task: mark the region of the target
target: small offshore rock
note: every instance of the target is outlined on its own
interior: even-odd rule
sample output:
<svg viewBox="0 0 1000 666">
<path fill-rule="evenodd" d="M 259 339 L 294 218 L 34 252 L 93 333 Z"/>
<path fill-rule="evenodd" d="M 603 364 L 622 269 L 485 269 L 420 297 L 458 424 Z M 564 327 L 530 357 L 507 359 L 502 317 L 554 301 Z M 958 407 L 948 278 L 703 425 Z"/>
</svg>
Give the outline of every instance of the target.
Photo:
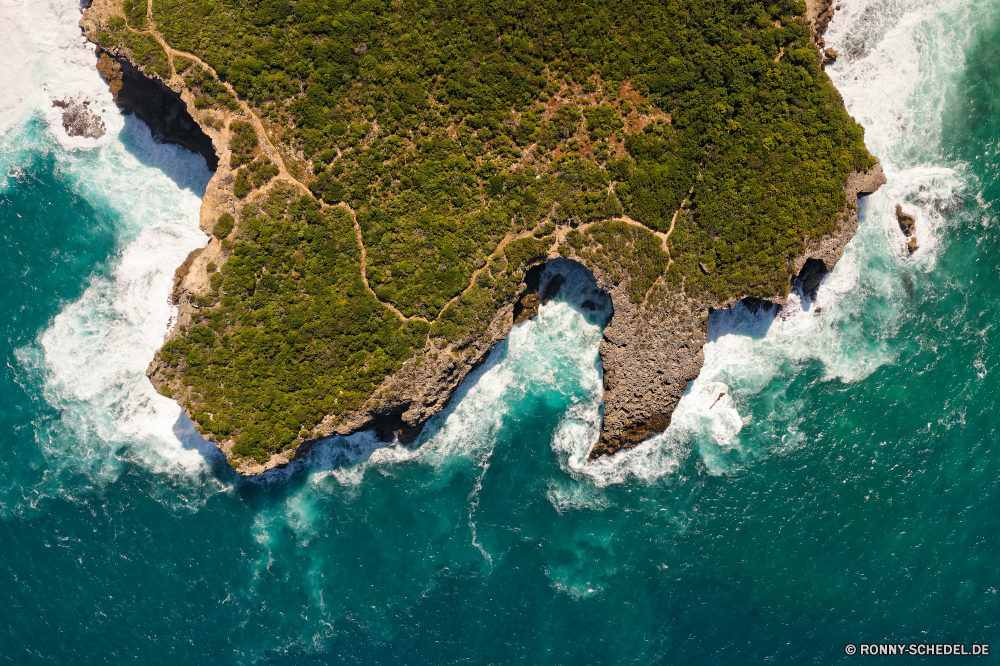
<svg viewBox="0 0 1000 666">
<path fill-rule="evenodd" d="M 915 232 L 915 217 L 905 212 L 904 212 L 901 205 L 897 203 L 896 212 L 897 221 L 901 230 L 907 237 L 912 236 Z"/>
<path fill-rule="evenodd" d="M 80 136 L 88 138 L 98 138 L 104 135 L 106 131 L 106 127 L 101 117 L 89 108 L 89 100 L 64 100 L 53 100 L 53 107 L 63 108 L 62 119 L 64 128 L 69 136 Z"/>
<path fill-rule="evenodd" d="M 907 247 L 911 255 L 918 247 L 916 236 L 915 217 L 903 211 L 902 206 L 897 203 L 896 212 L 897 222 L 901 230 L 908 239 Z"/>
<path fill-rule="evenodd" d="M 824 52 L 823 63 L 828 65 L 834 63 L 839 55 L 839 54 L 835 49 L 831 48 L 827 48 Z"/>
</svg>

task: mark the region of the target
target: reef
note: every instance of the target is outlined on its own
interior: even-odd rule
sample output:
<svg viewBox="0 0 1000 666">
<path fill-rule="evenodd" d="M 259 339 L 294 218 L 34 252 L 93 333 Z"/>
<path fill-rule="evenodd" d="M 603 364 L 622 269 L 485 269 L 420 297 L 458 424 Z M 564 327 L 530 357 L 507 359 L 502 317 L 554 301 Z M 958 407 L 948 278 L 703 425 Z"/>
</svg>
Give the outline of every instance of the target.
<svg viewBox="0 0 1000 666">
<path fill-rule="evenodd" d="M 198 3 L 96 0 L 80 24 L 98 47 L 98 66 L 123 112 L 134 112 L 160 138 L 202 153 L 215 172 L 205 194 L 200 224 L 211 240 L 177 268 L 172 295 L 178 320 L 146 372 L 157 391 L 176 400 L 206 438 L 217 443 L 240 474 L 258 474 L 301 457 L 322 438 L 373 429 L 380 439 L 411 443 L 513 326 L 532 317 L 561 287 L 556 279 L 540 290 L 541 273 L 552 258 L 568 258 L 587 266 L 614 306 L 600 346 L 605 392 L 602 430 L 591 459 L 629 449 L 668 427 L 676 404 L 702 367 L 709 313 L 744 299 L 781 304 L 794 286 L 813 293 L 857 230 L 857 200 L 886 182 L 880 166 L 864 147 L 862 134 L 822 69 L 838 56 L 821 39 L 835 7 L 826 0 L 806 3 L 780 2 L 766 9 L 696 2 L 695 15 L 651 4 L 637 14 L 612 3 L 570 10 L 556 3 L 480 15 L 482 8 L 398 3 L 376 10 L 311 0 L 203 15 Z M 728 27 L 706 32 L 702 12 Z"/>
</svg>

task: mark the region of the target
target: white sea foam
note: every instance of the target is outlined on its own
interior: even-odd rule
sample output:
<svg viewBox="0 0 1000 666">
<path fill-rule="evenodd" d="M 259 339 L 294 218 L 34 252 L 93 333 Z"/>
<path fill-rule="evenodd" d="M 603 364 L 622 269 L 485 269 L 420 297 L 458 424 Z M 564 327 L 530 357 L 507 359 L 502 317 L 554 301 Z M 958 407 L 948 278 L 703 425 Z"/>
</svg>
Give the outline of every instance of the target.
<svg viewBox="0 0 1000 666">
<path fill-rule="evenodd" d="M 793 292 L 783 310 L 748 311 L 743 305 L 711 315 L 703 369 L 677 406 L 669 430 L 635 448 L 594 464 L 583 464 L 578 452 L 571 458 L 573 471 L 591 477 L 598 486 L 635 479 L 649 481 L 675 474 L 691 451 L 697 451 L 709 473 L 724 473 L 760 452 L 787 450 L 805 444 L 797 426 L 810 416 L 809 406 L 775 386 L 809 363 L 821 363 L 825 381 L 857 382 L 881 366 L 897 361 L 891 343 L 908 300 L 906 275 L 932 270 L 951 221 L 947 213 L 967 187 L 962 164 L 943 163 L 939 152 L 943 114 L 964 63 L 964 51 L 975 29 L 974 14 L 997 9 L 964 0 L 945 2 L 885 0 L 838 0 L 839 10 L 825 39 L 842 56 L 828 71 L 844 97 L 849 112 L 866 128 L 866 143 L 883 164 L 889 183 L 861 204 L 861 227 L 832 274 L 825 277 L 812 302 Z M 567 418 L 567 425 L 557 433 L 555 447 L 579 449 L 579 441 L 596 438 L 596 419 Z M 919 249 L 911 258 L 894 214 L 897 202 L 916 217 Z M 746 419 L 740 409 L 764 424 L 753 443 L 739 436 Z M 759 400 L 767 388 L 772 394 L 766 405 Z M 766 427 L 767 423 L 784 424 L 781 430 Z"/>
<path fill-rule="evenodd" d="M 124 124 L 111 95 L 96 69 L 94 47 L 85 42 L 78 25 L 81 16 L 79 3 L 65 0 L 8 0 L 0 5 L 0 61 L 5 65 L 0 71 L 0 88 L 4 93 L 0 100 L 0 136 L 23 123 L 30 117 L 40 113 L 49 121 L 53 135 L 67 149 L 91 148 L 113 142 Z M 90 109 L 100 115 L 108 132 L 99 139 L 68 136 L 62 126 L 62 111 L 52 106 L 53 100 L 78 99 L 90 101 Z"/>
<path fill-rule="evenodd" d="M 168 300 L 174 269 L 190 251 L 206 241 L 197 224 L 201 201 L 195 192 L 179 189 L 174 180 L 207 181 L 208 174 L 203 159 L 177 148 L 155 144 L 144 125 L 129 118 L 122 135 L 145 162 L 161 162 L 161 168 L 145 166 L 117 140 L 101 147 L 98 154 L 61 153 L 56 157 L 82 196 L 95 206 L 116 209 L 121 218 L 118 233 L 124 244 L 109 278 L 95 277 L 80 299 L 64 308 L 41 335 L 37 346 L 19 350 L 20 361 L 44 373 L 46 399 L 61 411 L 63 427 L 40 436 L 53 464 L 71 464 L 97 478 L 116 475 L 123 442 L 133 443 L 124 455 L 161 470 L 179 465 L 188 469 L 204 467 L 203 453 L 189 447 L 197 439 L 175 402 L 156 394 L 145 376 L 145 369 L 164 336 L 173 309 Z M 163 169 L 175 172 L 172 180 Z"/>
<path fill-rule="evenodd" d="M 507 338 L 494 349 L 489 360 L 460 387 L 452 406 L 428 424 L 428 432 L 433 433 L 419 450 L 422 461 L 443 466 L 454 456 L 477 458 L 489 455 L 498 429 L 503 425 L 511 405 L 521 403 L 535 387 L 571 398 L 570 413 L 588 424 L 594 421 L 602 390 L 599 370 L 595 363 L 601 336 L 601 322 L 610 315 L 610 300 L 604 292 L 598 290 L 591 274 L 576 262 L 558 260 L 549 262 L 541 279 L 540 292 L 544 295 L 551 280 L 558 275 L 564 280 L 557 299 L 540 307 L 538 316 L 514 327 Z M 587 301 L 593 310 L 577 309 Z"/>
<path fill-rule="evenodd" d="M 481 369 L 463 385 L 451 407 L 430 423 L 422 447 L 384 446 L 368 433 L 316 446 L 308 459 L 317 481 L 330 475 L 343 485 L 357 485 L 370 466 L 415 459 L 440 468 L 456 457 L 487 465 L 496 436 L 511 408 L 539 384 L 572 398 L 551 444 L 569 477 L 589 479 L 595 488 L 632 479 L 649 481 L 673 474 L 695 449 L 711 473 L 722 473 L 754 452 L 739 436 L 745 421 L 739 409 L 789 367 L 818 360 L 827 380 L 857 381 L 895 358 L 884 340 L 893 334 L 899 309 L 890 296 L 901 289 L 895 276 L 901 268 L 930 270 L 948 219 L 941 209 L 965 188 L 960 166 L 933 163 L 947 86 L 961 66 L 968 33 L 965 4 L 866 0 L 842 0 L 826 40 L 844 54 L 830 72 L 854 115 L 866 127 L 868 144 L 883 161 L 890 183 L 866 203 L 862 228 L 811 304 L 794 295 L 780 317 L 769 311 L 750 313 L 743 306 L 713 315 L 704 369 L 678 405 L 668 432 L 636 448 L 595 464 L 586 462 L 586 453 L 600 429 L 601 377 L 595 362 L 600 339 L 599 311 L 588 319 L 568 303 L 594 298 L 592 280 L 569 262 L 551 262 L 545 280 L 560 272 L 566 279 L 563 299 L 543 306 L 538 317 L 515 328 Z M 166 300 L 173 268 L 205 239 L 197 227 L 198 196 L 208 176 L 199 157 L 152 141 L 142 124 L 121 118 L 93 65 L 93 53 L 79 38 L 76 4 L 14 1 L 0 7 L 0 48 L 5 62 L 19 64 L 0 73 L 0 83 L 8 93 L 0 103 L 0 131 L 8 134 L 33 114 L 43 116 L 63 150 L 56 158 L 87 200 L 119 210 L 124 244 L 111 280 L 96 280 L 77 303 L 69 305 L 42 336 L 37 350 L 22 350 L 22 361 L 46 368 L 46 396 L 63 411 L 66 429 L 94 432 L 71 452 L 84 465 L 113 475 L 117 453 L 112 442 L 146 442 L 129 450 L 154 467 L 203 466 L 201 454 L 211 453 L 173 402 L 155 394 L 142 374 L 172 315 Z M 66 137 L 53 99 L 88 98 L 107 124 L 107 134 L 100 140 Z M 919 253 L 906 258 L 893 213 L 898 201 L 917 217 Z M 776 401 L 791 426 L 773 437 L 777 447 L 801 444 L 794 425 L 805 407 L 788 398 Z M 601 506 L 595 495 L 553 487 L 550 499 L 560 506 Z M 876 332 L 861 329 L 852 315 L 862 308 L 882 308 Z M 55 440 L 46 444 L 56 457 L 66 453 Z M 86 160 L 79 148 L 97 148 Z M 292 470 L 268 478 L 284 479 Z M 948 11 L 957 18 L 939 20 Z"/>
<path fill-rule="evenodd" d="M 172 311 L 168 298 L 173 272 L 189 252 L 207 241 L 198 224 L 201 197 L 210 175 L 203 158 L 182 149 L 154 142 L 147 127 L 133 118 L 121 116 L 95 67 L 94 50 L 83 42 L 77 23 L 81 15 L 77 2 L 31 2 L 15 0 L 0 5 L 0 47 L 4 64 L 0 79 L 4 95 L 0 105 L 0 130 L 7 145 L 3 155 L 7 180 L 19 177 L 18 164 L 29 151 L 52 152 L 60 178 L 95 209 L 115 212 L 115 234 L 120 243 L 109 278 L 94 276 L 80 299 L 67 305 L 40 335 L 37 344 L 17 351 L 19 362 L 43 380 L 43 396 L 61 413 L 58 421 L 39 428 L 37 439 L 54 475 L 65 469 L 83 473 L 95 482 L 113 479 L 128 459 L 157 470 L 207 470 L 204 454 L 212 452 L 196 434 L 175 403 L 155 393 L 143 373 L 155 350 L 162 343 Z M 98 140 L 68 136 L 62 127 L 61 112 L 51 102 L 67 98 L 90 99 L 90 108 L 101 115 L 108 132 Z M 48 137 L 38 135 L 33 119 L 45 118 Z"/>
</svg>

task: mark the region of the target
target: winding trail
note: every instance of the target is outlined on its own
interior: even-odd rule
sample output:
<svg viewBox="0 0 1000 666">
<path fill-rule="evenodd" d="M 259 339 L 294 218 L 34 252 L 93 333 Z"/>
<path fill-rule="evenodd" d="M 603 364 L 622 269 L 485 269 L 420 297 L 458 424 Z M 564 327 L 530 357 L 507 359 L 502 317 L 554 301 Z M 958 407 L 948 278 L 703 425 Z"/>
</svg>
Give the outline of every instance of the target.
<svg viewBox="0 0 1000 666">
<path fill-rule="evenodd" d="M 193 61 L 212 74 L 215 79 L 221 82 L 239 104 L 243 113 L 248 116 L 260 138 L 258 143 L 269 159 L 279 167 L 279 173 L 272 182 L 279 180 L 285 181 L 293 185 L 305 194 L 311 194 L 307 186 L 290 174 L 279 151 L 271 142 L 262 121 L 245 100 L 241 99 L 233 87 L 228 81 L 224 81 L 211 66 L 193 54 L 175 49 L 168 44 L 160 32 L 156 29 L 153 14 L 153 0 L 147 0 L 147 28 L 141 31 L 154 37 L 167 54 L 172 74 L 168 83 L 184 85 L 183 79 L 174 66 L 174 57 L 180 57 Z M 228 139 L 230 119 L 227 118 L 223 134 L 223 139 Z"/>
<path fill-rule="evenodd" d="M 357 220 L 356 214 L 352 207 L 344 201 L 336 205 L 347 211 L 352 220 L 360 250 L 360 260 L 361 276 L 365 287 L 380 303 L 391 311 L 404 321 L 416 320 L 433 323 L 422 316 L 406 316 L 393 305 L 380 300 L 374 291 L 370 286 L 367 277 L 367 252 L 363 240 L 362 230 Z M 325 206 L 324 202 L 320 202 L 321 206 Z"/>
<path fill-rule="evenodd" d="M 263 194 L 280 182 L 288 183 L 305 195 L 312 196 L 310 189 L 290 173 L 279 150 L 271 141 L 262 120 L 252 109 L 247 101 L 241 98 L 229 82 L 223 80 L 211 66 L 196 55 L 173 48 L 156 28 L 153 16 L 153 0 L 147 0 L 147 27 L 142 30 L 127 29 L 148 34 L 154 37 L 167 55 L 172 74 L 168 84 L 186 86 L 182 76 L 178 73 L 174 64 L 175 57 L 183 58 L 194 62 L 213 75 L 239 103 L 241 111 L 249 118 L 259 137 L 258 145 L 279 170 L 278 175 L 261 187 L 247 195 L 247 200 L 257 195 Z M 509 243 L 524 238 L 534 237 L 533 232 L 509 233 L 504 236 L 482 266 L 474 270 L 466 287 L 443 305 L 435 319 L 431 320 L 419 315 L 405 316 L 395 305 L 381 300 L 370 286 L 367 276 L 367 252 L 355 211 L 348 203 L 342 202 L 335 206 L 347 211 L 352 220 L 360 253 L 360 267 L 362 280 L 366 290 L 381 304 L 405 322 L 416 320 L 430 324 L 436 322 L 450 306 L 462 297 L 475 283 L 479 275 L 490 268 L 493 261 Z M 686 196 L 680 208 L 674 213 L 668 232 L 657 231 L 625 215 L 595 220 L 578 226 L 574 230 L 582 232 L 594 225 L 609 221 L 623 222 L 642 229 L 653 234 L 661 240 L 661 247 L 668 257 L 668 266 L 674 263 L 669 251 L 668 240 L 675 227 L 677 217 L 686 202 Z M 565 242 L 566 235 L 574 229 L 568 225 L 557 229 L 555 240 L 549 251 L 549 258 L 559 257 L 558 246 Z M 233 113 L 228 113 L 221 132 L 224 146 L 228 146 Z M 644 302 L 659 281 L 659 276 L 645 295 Z M 322 200 L 316 199 L 322 208 L 331 207 Z M 687 195 L 693 192 L 693 185 Z"/>
</svg>

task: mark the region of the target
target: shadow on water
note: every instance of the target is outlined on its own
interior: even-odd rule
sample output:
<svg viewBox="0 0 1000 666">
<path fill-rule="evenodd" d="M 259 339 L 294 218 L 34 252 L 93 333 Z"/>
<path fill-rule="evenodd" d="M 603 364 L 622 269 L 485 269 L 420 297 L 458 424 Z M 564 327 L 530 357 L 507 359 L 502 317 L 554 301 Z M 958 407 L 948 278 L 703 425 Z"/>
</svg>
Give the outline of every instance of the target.
<svg viewBox="0 0 1000 666">
<path fill-rule="evenodd" d="M 822 261 L 810 257 L 805 263 L 799 275 L 792 278 L 787 302 L 784 306 L 761 299 L 750 297 L 740 300 L 732 308 L 711 310 L 708 325 L 707 342 L 714 342 L 726 335 L 737 335 L 756 340 L 765 338 L 774 321 L 785 317 L 795 311 L 810 312 L 814 308 L 817 292 L 830 275 Z M 858 199 L 858 216 L 862 221 L 867 218 L 870 205 L 868 196 L 863 196 Z M 907 292 L 912 298 L 912 284 L 907 276 Z M 821 311 L 817 307 L 816 314 Z"/>
<path fill-rule="evenodd" d="M 763 339 L 780 312 L 782 307 L 776 304 L 758 299 L 748 298 L 738 302 L 732 308 L 711 310 L 708 323 L 707 342 L 714 342 L 725 335 L 736 335 L 750 338 L 756 340 Z"/>
<path fill-rule="evenodd" d="M 565 303 L 581 314 L 588 324 L 599 326 L 603 329 L 610 323 L 614 310 L 610 295 L 598 286 L 592 272 L 579 262 L 564 258 L 555 258 L 546 263 L 539 282 L 539 295 L 542 306 L 552 301 Z"/>
<path fill-rule="evenodd" d="M 296 494 L 312 474 L 355 467 L 368 461 L 374 452 L 387 446 L 401 447 L 410 452 L 414 452 L 439 434 L 450 416 L 455 412 L 467 394 L 477 386 L 484 376 L 508 359 L 509 337 L 495 345 L 484 361 L 463 380 L 444 409 L 429 420 L 416 440 L 411 445 L 403 445 L 397 440 L 390 442 L 380 442 L 373 429 L 346 436 L 333 436 L 316 442 L 303 457 L 282 468 L 274 468 L 259 476 L 245 477 L 236 472 L 218 447 L 201 436 L 188 416 L 182 411 L 171 429 L 184 448 L 198 452 L 219 480 L 233 485 L 238 495 L 247 502 L 272 501 Z M 604 327 L 610 322 L 613 309 L 610 295 L 598 287 L 591 271 L 578 262 L 560 258 L 548 261 L 537 285 L 542 308 L 550 302 L 566 303 L 580 314 L 589 325 Z M 595 359 L 595 367 L 601 372 L 600 356 Z M 515 326 L 513 330 L 528 325 L 526 321 Z"/>
<path fill-rule="evenodd" d="M 347 437 L 336 436 L 324 439 L 315 444 L 302 459 L 294 461 L 283 468 L 273 468 L 261 475 L 250 477 L 243 476 L 230 466 L 225 455 L 215 444 L 205 439 L 196 431 L 193 421 L 182 411 L 173 426 L 172 431 L 185 449 L 197 451 L 209 466 L 214 476 L 222 482 L 233 486 L 238 497 L 251 504 L 280 500 L 296 494 L 307 481 L 311 473 L 331 471 L 337 469 L 354 467 L 367 461 L 374 451 L 387 445 L 377 441 L 373 432 L 367 431 Z"/>
<path fill-rule="evenodd" d="M 157 169 L 169 178 L 181 189 L 187 189 L 203 199 L 212 174 L 204 157 L 178 145 L 161 142 L 154 137 L 150 128 L 133 114 L 125 115 L 125 125 L 119 137 L 122 146 L 141 163 L 146 166 Z"/>
</svg>

